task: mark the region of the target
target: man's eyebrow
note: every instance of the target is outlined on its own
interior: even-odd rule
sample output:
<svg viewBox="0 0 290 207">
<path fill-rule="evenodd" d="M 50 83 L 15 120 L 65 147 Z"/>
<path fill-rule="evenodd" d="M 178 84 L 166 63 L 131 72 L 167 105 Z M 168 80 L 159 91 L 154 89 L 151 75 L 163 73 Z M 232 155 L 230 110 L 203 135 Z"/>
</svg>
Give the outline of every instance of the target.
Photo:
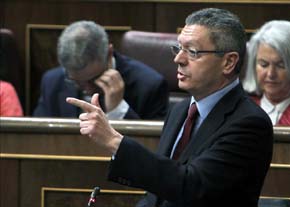
<svg viewBox="0 0 290 207">
<path fill-rule="evenodd" d="M 183 45 L 181 46 L 189 48 L 190 47 L 194 48 L 198 47 L 198 45 L 191 42 L 187 42 L 183 43 L 181 41 L 177 41 L 178 46 L 179 45 Z"/>
<path fill-rule="evenodd" d="M 192 33 L 192 29 L 182 29 L 181 33 L 187 35 L 193 34 Z"/>
</svg>

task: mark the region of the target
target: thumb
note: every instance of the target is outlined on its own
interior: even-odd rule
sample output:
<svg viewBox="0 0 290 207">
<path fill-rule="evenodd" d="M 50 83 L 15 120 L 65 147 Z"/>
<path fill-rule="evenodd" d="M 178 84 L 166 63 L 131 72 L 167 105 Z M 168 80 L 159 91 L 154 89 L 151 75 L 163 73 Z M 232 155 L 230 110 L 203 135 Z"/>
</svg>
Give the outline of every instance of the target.
<svg viewBox="0 0 290 207">
<path fill-rule="evenodd" d="M 91 104 L 100 108 L 101 108 L 99 102 L 99 94 L 97 93 L 95 93 L 92 98 L 91 100 Z"/>
</svg>

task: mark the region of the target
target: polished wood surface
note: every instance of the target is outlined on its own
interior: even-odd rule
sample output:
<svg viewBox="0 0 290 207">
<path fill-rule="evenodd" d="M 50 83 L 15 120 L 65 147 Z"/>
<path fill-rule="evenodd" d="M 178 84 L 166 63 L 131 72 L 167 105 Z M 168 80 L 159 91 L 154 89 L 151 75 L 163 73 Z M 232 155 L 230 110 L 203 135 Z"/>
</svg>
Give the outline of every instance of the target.
<svg viewBox="0 0 290 207">
<path fill-rule="evenodd" d="M 113 194 L 107 195 L 100 200 L 106 206 L 114 206 L 112 203 L 120 201 L 122 206 L 126 207 L 125 203 L 131 200 L 135 202 L 140 198 L 140 194 L 133 194 L 142 190 L 119 185 L 106 180 L 111 155 L 97 147 L 91 140 L 84 137 L 79 134 L 79 121 L 76 119 L 61 119 L 33 118 L 29 117 L 23 118 L 0 117 L 0 129 L 1 133 L 0 142 L 1 158 L 0 162 L 1 166 L 0 171 L 1 206 L 18 207 L 24 207 L 28 206 L 32 207 L 45 206 L 59 206 L 63 205 L 72 206 L 82 206 L 89 195 L 78 189 L 92 189 L 95 185 L 110 191 L 128 190 L 134 192 L 126 195 L 117 196 Z M 288 183 L 290 182 L 290 127 L 274 127 L 275 136 L 273 160 L 262 190 L 261 196 L 290 198 L 290 192 Z M 133 137 L 138 141 L 153 151 L 156 150 L 163 124 L 161 121 L 129 121 L 109 121 L 119 132 Z"/>
<path fill-rule="evenodd" d="M 0 117 L 1 145 L 1 153 L 36 154 L 59 155 L 89 156 L 94 155 L 107 156 L 107 154 L 100 149 L 97 149 L 90 139 L 85 139 L 79 132 L 79 119 L 61 119 L 22 117 Z M 162 121 L 121 120 L 120 120 L 110 120 L 110 124 L 122 134 L 135 137 L 139 141 L 147 147 L 153 150 L 156 150 L 163 125 Z M 272 163 L 281 164 L 290 164 L 290 127 L 282 126 L 274 127 L 274 150 Z M 72 145 L 66 145 L 71 142 L 75 143 Z"/>
</svg>

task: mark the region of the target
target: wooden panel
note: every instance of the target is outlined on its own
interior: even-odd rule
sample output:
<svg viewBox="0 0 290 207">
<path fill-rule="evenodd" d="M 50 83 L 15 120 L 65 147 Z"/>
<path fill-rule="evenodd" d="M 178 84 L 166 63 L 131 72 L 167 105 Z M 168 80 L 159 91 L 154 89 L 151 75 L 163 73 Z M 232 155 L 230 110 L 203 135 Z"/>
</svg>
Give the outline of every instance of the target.
<svg viewBox="0 0 290 207">
<path fill-rule="evenodd" d="M 267 174 L 262 191 L 261 195 L 265 196 L 276 197 L 276 196 L 290 198 L 290 164 L 286 165 L 277 165 L 273 164 Z"/>
<path fill-rule="evenodd" d="M 57 207 L 68 206 L 66 207 L 84 206 L 88 201 L 88 199 L 92 190 L 87 189 L 63 188 L 52 188 L 42 187 L 41 207 Z M 100 189 L 100 193 L 96 196 L 95 206 L 115 207 L 115 206 L 124 207 L 134 206 L 144 193 L 144 191 L 138 191 L 118 190 Z"/>
<path fill-rule="evenodd" d="M 59 155 L 89 156 L 99 154 L 99 156 L 107 156 L 107 154 L 93 145 L 91 139 L 84 139 L 79 133 L 79 119 L 60 119 L 38 118 L 24 118 L 0 117 L 1 127 L 1 135 L 0 139 L 1 143 L 0 147 L 1 153 L 36 154 Z M 159 137 L 164 123 L 161 121 L 110 120 L 110 124 L 122 134 L 131 136 L 150 149 L 154 151 L 157 147 L 159 141 Z M 290 164 L 290 127 L 274 127 L 274 146 L 272 163 L 281 164 Z M 72 143 L 69 145 L 66 143 Z"/>
<path fill-rule="evenodd" d="M 19 162 L 20 166 L 19 171 L 13 168 L 9 170 L 10 174 L 15 176 L 14 179 L 18 177 L 19 179 L 19 188 L 13 188 L 13 191 L 6 191 L 1 195 L 6 197 L 2 202 L 1 206 L 8 206 L 12 207 L 16 206 L 23 207 L 35 207 L 40 206 L 41 200 L 41 190 L 43 187 L 56 188 L 82 188 L 91 189 L 95 186 L 99 186 L 101 189 L 118 190 L 143 191 L 139 189 L 132 188 L 107 181 L 107 177 L 109 161 L 97 160 L 97 157 L 94 161 L 74 160 L 40 159 L 34 159 L 28 158 L 6 159 L 2 157 L 2 161 L 9 163 L 14 162 Z M 289 188 L 288 184 L 290 180 L 290 165 L 286 165 L 283 167 L 276 168 L 272 166 L 269 171 L 261 195 L 264 196 L 290 198 Z M 69 193 L 62 193 L 50 192 L 45 202 L 48 202 L 57 206 L 61 204 L 65 204 L 69 206 L 76 206 L 73 204 L 81 204 L 85 205 L 85 195 L 78 194 L 74 199 L 69 199 L 72 195 Z M 120 202 L 130 198 L 135 202 L 139 197 L 132 196 L 120 198 L 113 195 L 108 201 L 105 197 L 102 202 L 111 203 L 107 206 L 113 206 L 111 202 L 115 202 L 119 201 L 121 206 L 125 206 L 126 203 Z M 11 185 L 12 178 L 9 182 L 1 182 L 1 188 L 4 189 Z M 15 192 L 19 192 L 19 196 L 16 198 Z M 67 203 L 71 200 L 71 204 Z"/>
<path fill-rule="evenodd" d="M 46 160 L 20 159 L 21 167 L 21 180 L 20 189 L 21 195 L 20 200 L 21 206 L 38 207 L 41 203 L 41 190 L 43 187 L 58 188 L 74 188 L 83 189 L 81 188 L 91 189 L 95 186 L 99 186 L 101 189 L 118 190 L 141 190 L 137 189 L 131 188 L 107 181 L 107 176 L 109 161 L 104 162 L 102 161 L 96 161 L 92 162 L 88 161 L 76 161 Z M 50 192 L 45 203 L 52 202 L 49 206 L 54 206 L 55 203 L 57 207 L 61 202 L 65 207 L 69 202 L 69 197 L 72 195 L 68 193 L 62 193 Z M 83 200 L 88 198 L 88 195 L 84 196 L 80 195 L 74 198 L 69 206 L 85 206 L 87 201 Z M 119 197 L 112 196 L 112 202 Z M 83 203 L 82 205 L 74 205 L 72 204 Z M 103 202 L 110 202 L 106 198 Z"/>
<path fill-rule="evenodd" d="M 95 146 L 92 140 L 84 138 L 83 136 L 76 134 L 75 135 L 69 134 L 31 134 L 24 134 L 13 133 L 9 134 L 3 133 L 1 136 L 1 153 L 12 153 L 12 154 L 16 152 L 20 154 L 36 154 L 59 155 L 64 155 L 87 156 L 95 156 L 97 152 L 99 156 L 110 156 L 107 152 Z M 158 137 L 148 137 L 136 136 L 135 138 L 149 148 L 155 150 L 158 142 Z M 68 143 L 72 143 L 69 146 Z"/>
<path fill-rule="evenodd" d="M 274 163 L 286 164 L 290 164 L 290 142 L 275 142 L 274 145 L 272 161 Z M 290 138 L 290 135 L 289 136 Z"/>
<path fill-rule="evenodd" d="M 6 160 L 1 158 L 1 155 L 0 157 L 0 206 L 2 207 L 9 206 L 14 207 L 18 206 L 19 198 L 18 190 L 19 188 L 19 178 L 18 176 L 20 171 L 19 170 L 19 164 L 18 160 Z"/>
<path fill-rule="evenodd" d="M 8 118 L 0 117 L 1 127 L 1 135 L 0 139 L 1 143 L 0 148 L 1 153 L 20 154 L 34 154 L 57 155 L 91 156 L 109 156 L 108 153 L 95 146 L 90 139 L 85 139 L 79 132 L 79 121 L 76 119 L 58 119 L 36 118 Z M 111 120 L 110 122 L 114 128 L 124 135 L 132 135 L 141 143 L 152 150 L 156 150 L 157 144 L 159 140 L 159 136 L 163 123 L 158 121 L 131 121 Z"/>
<path fill-rule="evenodd" d="M 228 9 L 237 15 L 241 20 L 246 29 L 251 30 L 256 29 L 262 25 L 266 21 L 276 19 L 281 19 L 290 20 L 289 9 L 290 11 L 290 4 L 246 4 L 224 3 L 181 3 L 177 4 L 169 3 L 159 3 L 156 7 L 156 30 L 160 32 L 176 32 L 178 27 L 183 27 L 185 23 L 185 18 L 194 11 L 204 8 L 209 7 Z"/>
<path fill-rule="evenodd" d="M 107 176 L 110 159 L 110 155 L 96 147 L 91 141 L 79 135 L 78 119 L 10 118 L 0 117 L 1 129 L 0 144 L 1 170 L 0 182 L 1 196 L 1 206 L 20 207 L 38 207 L 41 203 L 41 192 L 44 187 L 49 188 L 91 189 L 95 186 L 101 187 L 101 189 L 118 190 L 130 190 L 134 191 L 139 189 L 131 188 L 107 181 Z M 280 161 L 285 162 L 284 166 L 280 163 L 273 163 L 268 173 L 263 187 L 262 196 L 281 197 L 290 197 L 290 192 L 288 183 L 290 182 L 290 156 L 287 154 L 290 150 L 290 127 L 274 127 L 275 137 L 274 154 L 272 162 Z M 122 121 L 110 121 L 114 128 L 123 134 L 130 135 L 150 149 L 155 151 L 158 143 L 158 138 L 161 132 L 163 122 L 157 121 L 152 122 L 146 121 Z M 46 196 L 46 202 L 58 206 L 63 202 L 69 206 L 68 202 L 73 194 L 69 193 L 59 193 L 51 191 Z M 84 203 L 84 195 L 78 194 L 71 204 L 80 204 Z M 112 203 L 119 199 L 113 196 Z M 105 198 L 103 202 L 109 201 Z M 122 202 L 121 206 L 126 205 Z M 280 151 L 281 148 L 286 151 Z"/>
</svg>

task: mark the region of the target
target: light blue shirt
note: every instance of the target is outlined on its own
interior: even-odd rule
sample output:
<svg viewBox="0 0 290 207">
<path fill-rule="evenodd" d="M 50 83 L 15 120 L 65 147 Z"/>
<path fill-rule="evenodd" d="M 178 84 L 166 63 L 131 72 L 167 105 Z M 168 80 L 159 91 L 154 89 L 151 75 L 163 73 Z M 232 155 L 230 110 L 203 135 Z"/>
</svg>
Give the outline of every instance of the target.
<svg viewBox="0 0 290 207">
<path fill-rule="evenodd" d="M 192 103 L 196 103 L 197 109 L 199 114 L 196 120 L 195 125 L 193 129 L 193 133 L 196 133 L 198 129 L 206 118 L 210 112 L 219 100 L 232 89 L 238 85 L 239 84 L 239 80 L 237 77 L 237 79 L 225 87 L 206 97 L 197 102 L 193 96 L 191 98 L 190 106 Z M 170 157 L 174 156 L 173 155 L 173 153 L 180 139 L 184 129 L 184 124 L 186 123 L 183 123 L 183 125 L 181 129 L 178 134 L 177 138 L 173 146 Z"/>
</svg>

